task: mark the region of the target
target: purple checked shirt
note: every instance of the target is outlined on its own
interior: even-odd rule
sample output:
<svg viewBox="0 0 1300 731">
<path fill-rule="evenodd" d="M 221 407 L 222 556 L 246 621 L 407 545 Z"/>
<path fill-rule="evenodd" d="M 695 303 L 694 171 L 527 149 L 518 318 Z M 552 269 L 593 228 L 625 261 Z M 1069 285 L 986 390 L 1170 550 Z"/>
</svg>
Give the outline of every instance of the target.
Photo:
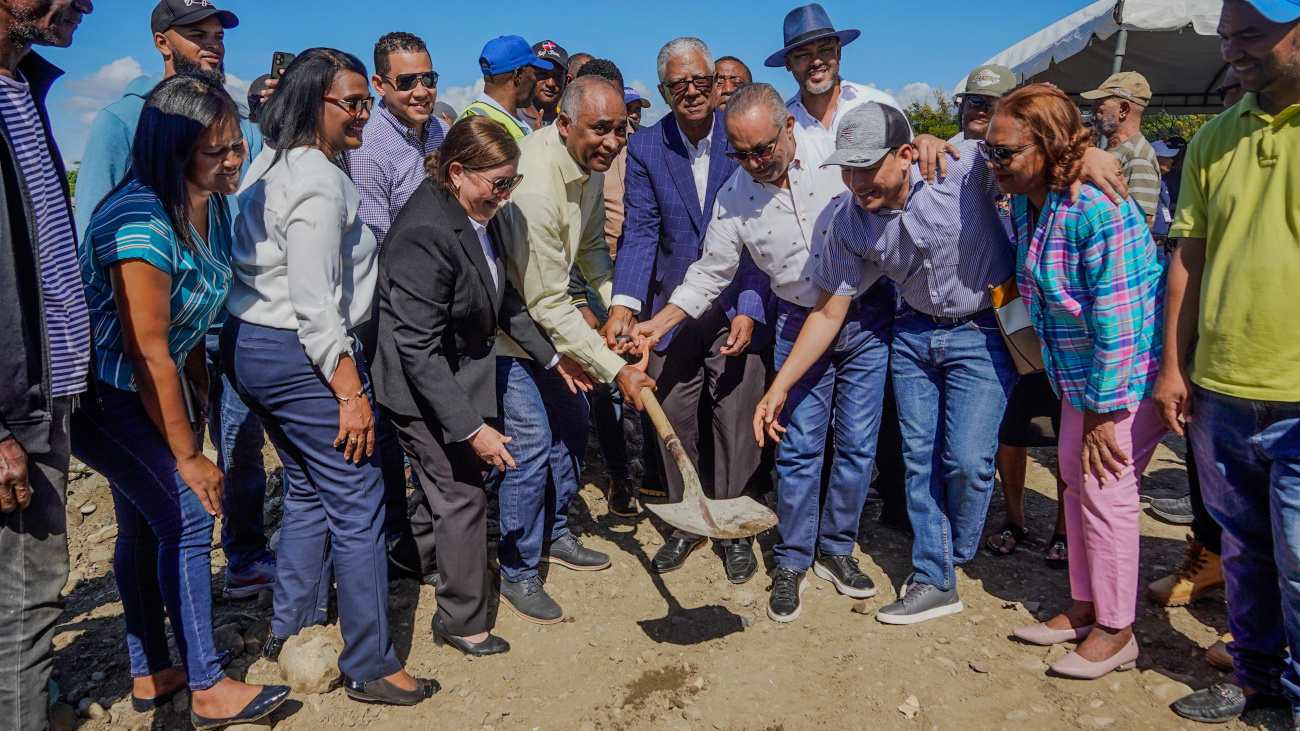
<svg viewBox="0 0 1300 731">
<path fill-rule="evenodd" d="M 362 146 L 349 154 L 349 172 L 362 198 L 357 217 L 372 230 L 381 248 L 387 232 L 403 206 L 425 178 L 424 161 L 427 155 L 438 150 L 443 143 L 446 131 L 445 124 L 435 116 L 426 125 L 426 133 L 423 141 L 391 113 L 381 100 L 364 130 Z"/>
</svg>

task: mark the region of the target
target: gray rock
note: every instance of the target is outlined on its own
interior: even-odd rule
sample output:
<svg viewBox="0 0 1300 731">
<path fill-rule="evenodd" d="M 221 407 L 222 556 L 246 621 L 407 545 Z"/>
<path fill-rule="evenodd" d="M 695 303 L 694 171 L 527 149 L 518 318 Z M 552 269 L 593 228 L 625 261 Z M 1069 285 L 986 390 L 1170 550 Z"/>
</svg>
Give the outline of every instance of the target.
<svg viewBox="0 0 1300 731">
<path fill-rule="evenodd" d="M 116 537 L 118 532 L 117 525 L 110 525 L 102 528 L 92 534 L 86 539 L 88 543 L 94 544 L 98 544 Z"/>
<path fill-rule="evenodd" d="M 338 657 L 343 648 L 343 642 L 337 625 L 308 627 L 286 641 L 279 657 L 279 665 L 287 683 L 296 693 L 326 693 L 333 689 L 340 677 Z"/>
<path fill-rule="evenodd" d="M 92 702 L 86 710 L 85 715 L 88 718 L 92 720 L 101 720 L 108 714 L 101 704 L 97 702 Z"/>
<path fill-rule="evenodd" d="M 85 516 L 93 514 L 97 509 L 97 504 L 92 501 L 88 501 L 81 505 L 79 509 L 80 513 Z"/>
<path fill-rule="evenodd" d="M 214 646 L 218 653 L 229 651 L 236 657 L 243 653 L 245 642 L 236 625 L 232 624 L 227 624 L 213 630 L 212 635 Z"/>
<path fill-rule="evenodd" d="M 258 619 L 244 632 L 243 636 L 245 645 L 245 649 L 257 649 L 262 647 L 270 636 L 271 630 L 271 625 L 269 619 Z"/>
</svg>

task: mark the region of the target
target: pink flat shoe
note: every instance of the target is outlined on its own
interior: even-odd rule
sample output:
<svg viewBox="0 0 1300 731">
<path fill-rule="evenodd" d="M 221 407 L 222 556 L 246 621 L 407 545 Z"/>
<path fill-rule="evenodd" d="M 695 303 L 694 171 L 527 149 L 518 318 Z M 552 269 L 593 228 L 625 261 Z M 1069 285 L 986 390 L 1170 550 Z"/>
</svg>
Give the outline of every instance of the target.
<svg viewBox="0 0 1300 731">
<path fill-rule="evenodd" d="M 1091 624 L 1072 629 L 1058 630 L 1049 628 L 1046 623 L 1042 622 L 1034 625 L 1018 628 L 1012 631 L 1015 636 L 1034 645 L 1048 646 L 1068 642 L 1073 642 L 1081 640 L 1091 632 L 1094 626 Z"/>
<path fill-rule="evenodd" d="M 1130 670 L 1134 668 L 1140 651 L 1134 636 L 1126 646 L 1111 657 L 1101 662 L 1090 662 L 1073 651 L 1064 656 L 1050 667 L 1052 671 L 1067 677 L 1089 680 L 1097 679 L 1115 670 Z"/>
</svg>

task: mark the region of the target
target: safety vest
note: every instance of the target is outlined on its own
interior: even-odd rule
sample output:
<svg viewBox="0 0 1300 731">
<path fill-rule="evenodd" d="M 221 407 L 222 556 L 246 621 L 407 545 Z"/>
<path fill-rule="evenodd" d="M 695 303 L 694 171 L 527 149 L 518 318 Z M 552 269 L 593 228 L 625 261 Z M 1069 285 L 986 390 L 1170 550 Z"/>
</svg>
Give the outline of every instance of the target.
<svg viewBox="0 0 1300 731">
<path fill-rule="evenodd" d="M 527 132 L 519 122 L 495 107 L 480 101 L 476 101 L 469 105 L 457 120 L 473 115 L 486 116 L 504 126 L 513 136 L 517 142 L 526 136 Z"/>
</svg>

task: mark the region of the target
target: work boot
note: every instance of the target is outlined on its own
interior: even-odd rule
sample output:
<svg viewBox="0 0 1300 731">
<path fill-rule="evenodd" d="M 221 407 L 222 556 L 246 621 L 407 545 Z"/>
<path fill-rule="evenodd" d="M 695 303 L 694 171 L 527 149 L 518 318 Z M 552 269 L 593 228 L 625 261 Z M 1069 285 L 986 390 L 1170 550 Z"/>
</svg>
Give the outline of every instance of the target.
<svg viewBox="0 0 1300 731">
<path fill-rule="evenodd" d="M 638 513 L 637 506 L 630 481 L 626 479 L 612 479 L 606 495 L 609 512 L 615 516 L 629 518 L 636 517 Z"/>
<path fill-rule="evenodd" d="M 1158 604 L 1165 606 L 1183 606 L 1196 601 L 1225 584 L 1220 556 L 1209 551 L 1193 537 L 1189 535 L 1187 539 L 1188 543 L 1182 565 L 1172 574 L 1149 584 L 1147 590 L 1148 597 Z"/>
<path fill-rule="evenodd" d="M 1206 651 L 1206 661 L 1212 666 L 1224 672 L 1232 672 L 1234 668 L 1234 660 L 1229 651 L 1229 646 L 1233 641 L 1232 632 L 1226 633 Z"/>
</svg>

